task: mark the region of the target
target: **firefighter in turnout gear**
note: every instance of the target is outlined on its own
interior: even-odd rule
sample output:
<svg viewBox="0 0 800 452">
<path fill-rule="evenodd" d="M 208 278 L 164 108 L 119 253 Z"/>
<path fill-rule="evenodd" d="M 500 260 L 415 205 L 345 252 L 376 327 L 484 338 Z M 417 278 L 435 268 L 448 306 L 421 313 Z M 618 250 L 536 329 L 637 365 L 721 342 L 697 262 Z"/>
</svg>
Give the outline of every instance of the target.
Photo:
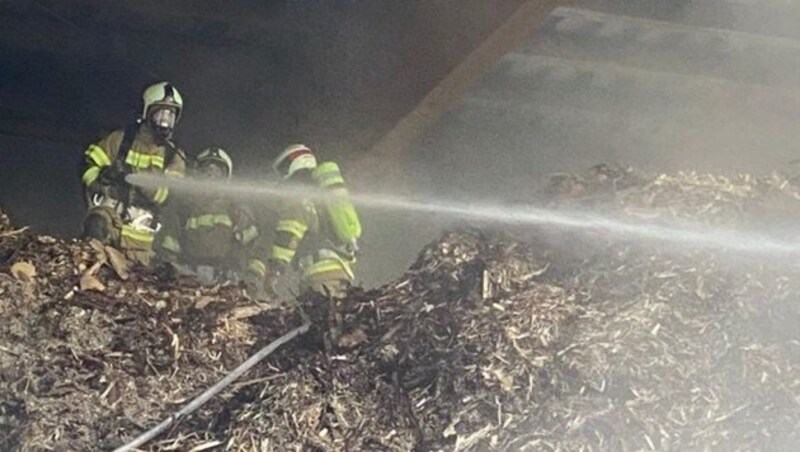
<svg viewBox="0 0 800 452">
<path fill-rule="evenodd" d="M 278 221 L 275 231 L 275 239 L 270 254 L 270 275 L 275 276 L 294 263 L 301 274 L 301 290 L 312 290 L 335 299 L 342 297 L 355 278 L 354 269 L 358 249 L 357 242 L 361 234 L 361 223 L 344 185 L 344 180 L 337 164 L 332 162 L 318 163 L 314 153 L 306 145 L 294 144 L 283 151 L 273 163 L 273 169 L 285 183 L 294 183 L 300 186 L 313 187 L 316 193 L 286 202 L 278 209 Z"/>
<path fill-rule="evenodd" d="M 88 211 L 83 223 L 83 236 L 90 237 L 117 248 L 133 261 L 143 265 L 150 265 L 155 234 L 160 227 L 159 213 L 169 196 L 168 187 L 145 188 L 133 186 L 124 179 L 128 174 L 145 172 L 163 174 L 169 177 L 184 177 L 186 165 L 185 154 L 172 143 L 171 139 L 173 130 L 183 111 L 183 101 L 179 92 L 170 83 L 162 82 L 150 86 L 144 91 L 142 117 L 123 129 L 112 132 L 97 143 L 91 144 L 85 152 L 85 161 L 81 171 Z"/>
<path fill-rule="evenodd" d="M 166 215 L 168 219 L 163 238 L 159 238 L 159 252 L 170 257 L 164 260 L 178 262 L 205 284 L 245 281 L 249 296 L 258 299 L 267 299 L 265 288 L 266 264 L 260 259 L 266 252 L 260 232 L 252 213 L 242 205 L 225 196 L 213 194 L 182 195 L 175 204 L 171 205 Z M 227 152 L 218 148 L 207 148 L 196 157 L 194 175 L 201 179 L 231 179 L 233 171 L 233 163 Z"/>
</svg>

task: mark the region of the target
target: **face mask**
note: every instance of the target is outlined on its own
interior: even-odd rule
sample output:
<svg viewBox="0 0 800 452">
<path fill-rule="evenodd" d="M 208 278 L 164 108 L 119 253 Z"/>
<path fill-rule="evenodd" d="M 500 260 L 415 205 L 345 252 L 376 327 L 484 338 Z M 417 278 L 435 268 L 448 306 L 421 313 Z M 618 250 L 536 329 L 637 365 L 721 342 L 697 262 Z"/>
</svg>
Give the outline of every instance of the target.
<svg viewBox="0 0 800 452">
<path fill-rule="evenodd" d="M 215 179 L 226 177 L 227 173 L 224 167 L 223 167 L 218 164 L 211 163 L 209 164 L 204 164 L 199 167 L 198 171 L 201 177 Z"/>
<path fill-rule="evenodd" d="M 152 113 L 151 122 L 154 127 L 161 129 L 173 130 L 176 120 L 176 110 L 169 108 L 161 108 Z"/>
</svg>

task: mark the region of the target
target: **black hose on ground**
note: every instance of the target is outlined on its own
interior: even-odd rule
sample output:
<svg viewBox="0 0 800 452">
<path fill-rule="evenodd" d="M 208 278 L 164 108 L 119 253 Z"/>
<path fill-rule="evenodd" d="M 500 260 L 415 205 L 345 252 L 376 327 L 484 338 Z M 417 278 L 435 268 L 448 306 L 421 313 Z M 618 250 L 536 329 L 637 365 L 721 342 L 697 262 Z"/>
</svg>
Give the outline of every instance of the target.
<svg viewBox="0 0 800 452">
<path fill-rule="evenodd" d="M 307 322 L 285 334 L 269 344 L 241 364 L 218 382 L 190 402 L 174 414 L 127 444 L 118 448 L 113 452 L 126 452 L 135 450 L 157 436 L 183 418 L 193 412 L 225 388 L 255 365 L 286 343 L 309 331 L 310 323 Z"/>
</svg>

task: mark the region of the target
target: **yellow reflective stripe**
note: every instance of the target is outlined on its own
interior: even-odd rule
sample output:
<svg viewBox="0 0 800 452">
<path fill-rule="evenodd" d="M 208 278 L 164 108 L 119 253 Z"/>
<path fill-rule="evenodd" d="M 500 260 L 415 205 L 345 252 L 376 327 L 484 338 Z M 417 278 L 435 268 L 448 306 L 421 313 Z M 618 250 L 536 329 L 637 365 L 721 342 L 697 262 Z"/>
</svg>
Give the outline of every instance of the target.
<svg viewBox="0 0 800 452">
<path fill-rule="evenodd" d="M 319 183 L 322 187 L 327 187 L 338 184 L 344 184 L 344 180 L 341 175 L 334 175 L 329 177 L 320 178 Z"/>
<path fill-rule="evenodd" d="M 176 253 L 181 253 L 181 248 L 180 244 L 178 240 L 171 236 L 166 236 L 162 243 L 162 247 L 167 250 Z"/>
<path fill-rule="evenodd" d="M 331 260 L 327 260 L 323 261 L 317 262 L 310 266 L 305 273 L 308 275 L 314 275 L 322 273 L 337 271 L 343 270 L 342 266 L 339 262 Z"/>
<path fill-rule="evenodd" d="M 212 227 L 216 225 L 223 225 L 231 227 L 233 226 L 232 220 L 230 218 L 227 214 L 206 214 L 195 217 L 191 217 L 187 220 L 186 229 L 197 229 L 203 227 Z"/>
<path fill-rule="evenodd" d="M 286 232 L 290 233 L 298 238 L 302 238 L 307 230 L 308 230 L 308 226 L 304 223 L 300 221 L 294 220 L 280 220 L 276 228 L 276 231 L 281 232 Z"/>
<path fill-rule="evenodd" d="M 217 224 L 222 224 L 228 226 L 233 226 L 233 222 L 227 214 L 224 214 L 220 215 L 216 215 L 214 218 L 214 222 Z"/>
<path fill-rule="evenodd" d="M 290 263 L 294 257 L 297 251 L 276 245 L 272 246 L 271 258 L 276 260 L 288 263 Z"/>
<path fill-rule="evenodd" d="M 248 264 L 248 270 L 253 272 L 262 277 L 265 277 L 267 269 L 265 264 L 261 261 L 257 259 L 251 259 Z"/>
<path fill-rule="evenodd" d="M 167 176 L 172 177 L 177 177 L 181 178 L 185 177 L 185 174 L 181 171 L 180 171 L 168 169 L 163 173 Z"/>
<path fill-rule="evenodd" d="M 304 272 L 306 276 L 312 276 L 330 272 L 337 272 L 342 271 L 347 275 L 350 280 L 354 279 L 354 274 L 351 267 L 345 262 L 341 260 L 329 259 L 323 259 L 313 264 Z"/>
<path fill-rule="evenodd" d="M 149 156 L 144 155 L 136 151 L 130 150 L 126 158 L 125 163 L 133 167 L 138 168 L 149 168 L 150 164 Z"/>
<path fill-rule="evenodd" d="M 165 161 L 164 157 L 159 155 L 147 154 L 132 150 L 130 150 L 126 158 L 125 163 L 135 168 L 142 169 L 146 169 L 152 167 L 159 168 L 163 168 Z"/>
<path fill-rule="evenodd" d="M 165 162 L 165 158 L 163 156 L 157 155 L 151 155 L 150 160 L 151 166 L 163 169 L 164 167 Z"/>
<path fill-rule="evenodd" d="M 83 173 L 82 178 L 83 183 L 88 186 L 92 184 L 98 177 L 101 170 L 100 166 L 92 166 Z"/>
<path fill-rule="evenodd" d="M 158 204 L 162 204 L 167 200 L 169 193 L 169 189 L 166 187 L 160 187 L 156 189 L 153 199 Z"/>
<path fill-rule="evenodd" d="M 338 169 L 334 171 L 328 171 L 320 173 L 315 174 L 317 180 L 320 185 L 324 187 L 328 187 L 337 184 L 344 184 L 344 180 Z"/>
<path fill-rule="evenodd" d="M 86 157 L 92 161 L 96 165 L 100 167 L 111 166 L 111 161 L 106 151 L 98 145 L 92 144 L 87 149 L 85 152 Z"/>
<path fill-rule="evenodd" d="M 314 170 L 313 175 L 314 179 L 323 187 L 328 187 L 337 184 L 344 184 L 344 180 L 342 176 L 338 165 L 334 162 L 326 162 L 321 164 Z"/>
<path fill-rule="evenodd" d="M 256 238 L 259 234 L 258 230 L 256 226 L 251 226 L 242 231 L 242 235 L 241 240 L 243 244 L 247 244 Z"/>
<path fill-rule="evenodd" d="M 129 226 L 123 225 L 121 231 L 121 235 L 130 239 L 136 241 L 147 243 L 152 243 L 154 240 L 154 234 L 149 232 L 135 230 Z"/>
</svg>

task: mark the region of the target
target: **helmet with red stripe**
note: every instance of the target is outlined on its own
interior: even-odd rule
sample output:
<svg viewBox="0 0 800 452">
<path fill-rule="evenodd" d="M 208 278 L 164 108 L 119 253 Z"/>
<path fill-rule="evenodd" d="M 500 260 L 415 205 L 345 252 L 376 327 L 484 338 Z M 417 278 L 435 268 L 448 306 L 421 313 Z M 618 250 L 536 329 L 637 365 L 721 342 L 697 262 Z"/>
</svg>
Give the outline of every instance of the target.
<svg viewBox="0 0 800 452">
<path fill-rule="evenodd" d="M 292 177 L 296 172 L 304 169 L 311 170 L 315 169 L 317 165 L 317 160 L 310 148 L 302 144 L 293 144 L 286 148 L 274 161 L 272 167 L 275 172 L 280 176 L 285 179 Z"/>
</svg>

